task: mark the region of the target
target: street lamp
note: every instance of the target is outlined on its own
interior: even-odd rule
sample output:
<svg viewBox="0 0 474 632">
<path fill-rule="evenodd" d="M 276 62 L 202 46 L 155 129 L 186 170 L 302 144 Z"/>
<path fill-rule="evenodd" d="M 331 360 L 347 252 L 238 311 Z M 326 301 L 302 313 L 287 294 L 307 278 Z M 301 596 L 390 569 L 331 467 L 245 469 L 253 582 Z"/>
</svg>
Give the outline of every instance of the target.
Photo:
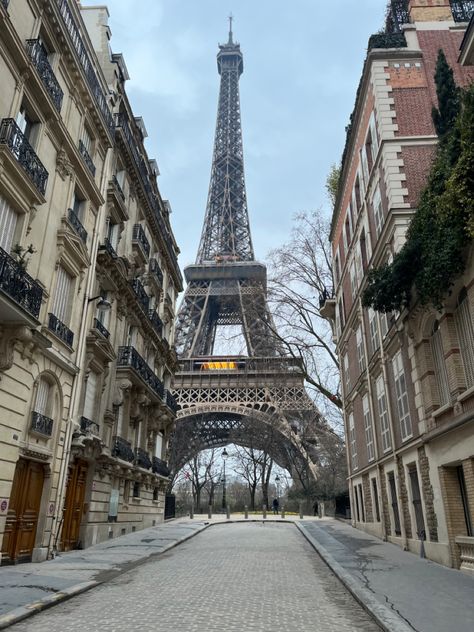
<svg viewBox="0 0 474 632">
<path fill-rule="evenodd" d="M 223 462 L 223 477 L 222 481 L 223 485 L 222 506 L 222 510 L 225 511 L 226 509 L 226 459 L 227 459 L 229 455 L 226 450 L 225 447 L 224 449 L 221 456 L 222 456 Z"/>
</svg>

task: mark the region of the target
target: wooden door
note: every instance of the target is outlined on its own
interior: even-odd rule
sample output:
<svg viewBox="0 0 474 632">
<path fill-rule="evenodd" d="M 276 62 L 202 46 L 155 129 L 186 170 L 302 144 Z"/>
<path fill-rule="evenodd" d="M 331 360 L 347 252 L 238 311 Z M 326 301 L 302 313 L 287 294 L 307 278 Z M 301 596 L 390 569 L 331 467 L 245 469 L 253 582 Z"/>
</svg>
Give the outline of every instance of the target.
<svg viewBox="0 0 474 632">
<path fill-rule="evenodd" d="M 63 519 L 62 538 L 62 550 L 66 551 L 77 548 L 79 544 L 79 535 L 83 512 L 87 476 L 88 466 L 86 461 L 77 460 L 69 469 L 66 494 Z"/>
<path fill-rule="evenodd" d="M 32 553 L 35 542 L 44 478 L 44 469 L 42 464 L 20 458 L 16 466 L 10 499 L 5 531 L 2 546 L 2 564 L 25 562 L 31 561 Z"/>
</svg>

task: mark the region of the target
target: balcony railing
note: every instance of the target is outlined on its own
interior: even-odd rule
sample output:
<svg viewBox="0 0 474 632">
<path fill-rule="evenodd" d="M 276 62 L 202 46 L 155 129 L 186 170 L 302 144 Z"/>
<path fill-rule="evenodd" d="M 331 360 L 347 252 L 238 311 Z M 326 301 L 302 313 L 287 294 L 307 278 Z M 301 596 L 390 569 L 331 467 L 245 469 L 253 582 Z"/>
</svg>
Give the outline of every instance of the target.
<svg viewBox="0 0 474 632">
<path fill-rule="evenodd" d="M 75 213 L 73 209 L 68 209 L 68 219 L 74 230 L 84 243 L 87 243 L 87 232 L 84 228 L 76 213 Z"/>
<path fill-rule="evenodd" d="M 133 346 L 123 346 L 118 349 L 117 367 L 128 367 L 132 368 L 145 384 L 150 388 L 162 399 L 164 394 L 164 387 L 160 379 L 155 374 L 146 362 Z"/>
<path fill-rule="evenodd" d="M 83 159 L 85 163 L 92 175 L 93 176 L 95 176 L 96 168 L 86 147 L 83 141 L 79 139 L 79 150 Z"/>
<path fill-rule="evenodd" d="M 474 0 L 450 0 L 451 9 L 454 21 L 457 22 L 469 22 L 474 14 Z"/>
<path fill-rule="evenodd" d="M 159 287 L 163 287 L 163 274 L 156 259 L 151 259 L 149 265 L 149 271 L 155 278 L 156 282 Z"/>
<path fill-rule="evenodd" d="M 112 181 L 113 185 L 117 191 L 124 202 L 126 200 L 124 192 L 115 174 L 112 177 Z"/>
<path fill-rule="evenodd" d="M 100 425 L 95 422 L 83 416 L 82 416 L 80 420 L 81 433 L 93 435 L 98 437 L 100 433 Z"/>
<path fill-rule="evenodd" d="M 142 249 L 148 259 L 150 252 L 150 245 L 143 228 L 140 224 L 135 224 L 133 227 L 132 241 L 138 243 Z"/>
<path fill-rule="evenodd" d="M 35 411 L 32 412 L 30 430 L 38 433 L 43 435 L 47 437 L 52 437 L 53 420 L 46 416 Z"/>
<path fill-rule="evenodd" d="M 112 451 L 112 455 L 130 463 L 133 463 L 135 459 L 135 454 L 131 446 L 131 443 L 119 436 L 115 436 Z"/>
<path fill-rule="evenodd" d="M 117 258 L 117 253 L 110 240 L 107 236 L 106 238 L 105 236 L 103 244 L 100 247 L 108 252 L 112 258 Z"/>
<path fill-rule="evenodd" d="M 64 25 L 69 35 L 71 43 L 76 52 L 80 64 L 84 71 L 87 82 L 102 116 L 106 126 L 113 139 L 114 133 L 114 120 L 108 106 L 107 97 L 101 87 L 98 79 L 94 70 L 94 66 L 91 61 L 84 44 L 81 32 L 76 23 L 76 21 L 70 8 L 68 0 L 56 0 Z"/>
<path fill-rule="evenodd" d="M 43 291 L 40 285 L 31 277 L 22 268 L 10 255 L 0 248 L 0 290 L 6 294 L 21 307 L 25 310 L 32 316 L 37 319 L 39 315 L 42 301 Z"/>
<path fill-rule="evenodd" d="M 165 477 L 169 477 L 170 473 L 170 470 L 166 462 L 159 458 L 155 456 L 152 459 L 152 469 L 153 473 L 158 474 Z"/>
<path fill-rule="evenodd" d="M 141 448 L 136 448 L 135 453 L 135 461 L 136 465 L 145 469 L 152 469 L 152 462 L 147 452 Z"/>
<path fill-rule="evenodd" d="M 388 7 L 386 22 L 386 31 L 389 33 L 394 33 L 401 32 L 402 25 L 410 23 L 409 8 L 409 4 L 408 0 L 391 0 Z"/>
<path fill-rule="evenodd" d="M 74 333 L 52 313 L 49 313 L 49 317 L 48 326 L 49 330 L 53 332 L 57 337 L 70 347 L 72 347 L 74 337 Z"/>
<path fill-rule="evenodd" d="M 165 392 L 165 396 L 164 400 L 166 404 L 174 414 L 176 414 L 179 408 L 179 404 L 178 403 L 174 397 L 170 392 L 170 391 L 166 390 Z"/>
<path fill-rule="evenodd" d="M 7 118 L 2 120 L 0 127 L 0 145 L 7 145 L 13 155 L 30 178 L 41 195 L 45 194 L 48 177 L 48 173 L 23 133 L 14 120 L 15 119 Z"/>
<path fill-rule="evenodd" d="M 149 304 L 149 298 L 141 282 L 138 278 L 134 278 L 130 283 L 139 303 L 145 312 L 147 313 Z"/>
<path fill-rule="evenodd" d="M 45 50 L 39 39 L 33 39 L 31 40 L 27 40 L 27 52 L 37 70 L 43 84 L 54 103 L 55 108 L 60 112 L 63 98 L 63 92 L 55 76 L 50 64 Z"/>
<path fill-rule="evenodd" d="M 99 331 L 99 332 L 104 338 L 109 339 L 110 335 L 110 333 L 104 325 L 96 318 L 94 318 L 93 325 L 93 327 Z"/>
<path fill-rule="evenodd" d="M 161 319 L 155 310 L 150 310 L 149 313 L 149 319 L 155 331 L 158 335 L 160 337 L 162 337 L 163 333 L 163 323 Z"/>
</svg>

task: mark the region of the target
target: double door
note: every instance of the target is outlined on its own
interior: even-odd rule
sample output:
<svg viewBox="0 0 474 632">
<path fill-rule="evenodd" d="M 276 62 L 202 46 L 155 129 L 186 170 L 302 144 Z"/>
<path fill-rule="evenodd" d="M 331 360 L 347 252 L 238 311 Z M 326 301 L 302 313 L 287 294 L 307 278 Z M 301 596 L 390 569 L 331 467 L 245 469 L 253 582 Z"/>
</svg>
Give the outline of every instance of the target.
<svg viewBox="0 0 474 632">
<path fill-rule="evenodd" d="M 2 545 L 2 564 L 10 564 L 31 561 L 36 535 L 44 481 L 44 468 L 42 464 L 20 458 L 16 466 L 10 499 L 4 535 Z"/>
</svg>

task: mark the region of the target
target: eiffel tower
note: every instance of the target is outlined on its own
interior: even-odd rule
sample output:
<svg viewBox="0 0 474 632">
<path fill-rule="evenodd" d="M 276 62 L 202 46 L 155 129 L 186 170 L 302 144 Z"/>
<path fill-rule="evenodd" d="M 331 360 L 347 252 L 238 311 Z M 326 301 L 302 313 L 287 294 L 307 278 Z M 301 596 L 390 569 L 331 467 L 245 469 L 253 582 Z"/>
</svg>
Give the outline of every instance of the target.
<svg viewBox="0 0 474 632">
<path fill-rule="evenodd" d="M 324 425 L 305 389 L 301 367 L 297 360 L 283 356 L 271 332 L 274 326 L 267 302 L 267 273 L 265 265 L 256 261 L 251 238 L 245 183 L 239 88 L 239 80 L 243 72 L 243 56 L 239 44 L 233 41 L 231 17 L 228 43 L 219 46 L 217 65 L 220 78 L 220 89 L 211 176 L 206 212 L 196 262 L 183 270 L 188 285 L 177 316 L 176 341 L 179 365 L 173 388 L 179 407 L 170 457 L 171 470 L 176 472 L 193 456 L 203 449 L 234 443 L 267 450 L 280 465 L 292 472 L 303 467 L 309 477 L 317 476 L 317 466 L 311 455 L 314 450 L 314 431 L 310 432 L 312 439 L 302 438 L 302 427 L 309 420 L 313 425 Z M 247 355 L 221 357 L 214 354 L 219 326 L 241 326 L 247 350 Z"/>
</svg>

